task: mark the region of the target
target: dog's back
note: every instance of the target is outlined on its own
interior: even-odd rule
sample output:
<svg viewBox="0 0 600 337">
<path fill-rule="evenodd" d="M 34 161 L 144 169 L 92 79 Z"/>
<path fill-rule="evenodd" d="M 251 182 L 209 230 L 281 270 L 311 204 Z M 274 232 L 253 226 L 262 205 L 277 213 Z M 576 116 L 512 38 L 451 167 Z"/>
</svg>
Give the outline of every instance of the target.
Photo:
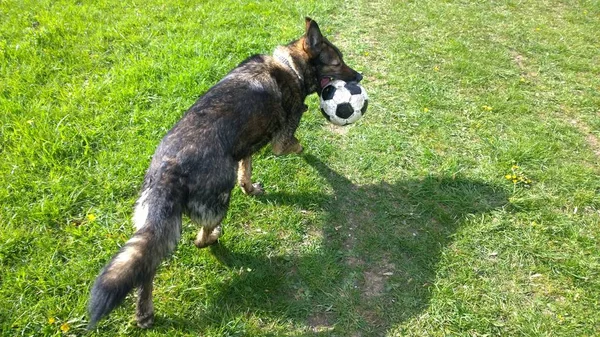
<svg viewBox="0 0 600 337">
<path fill-rule="evenodd" d="M 230 156 L 234 161 L 238 161 L 267 144 L 274 134 L 282 125 L 286 118 L 281 106 L 285 103 L 281 93 L 285 91 L 301 91 L 300 84 L 269 55 L 256 55 L 243 62 L 203 95 L 188 111 L 167 135 L 157 150 L 153 161 L 162 161 L 162 156 L 172 156 L 186 149 L 202 152 L 222 150 L 221 155 Z"/>
</svg>

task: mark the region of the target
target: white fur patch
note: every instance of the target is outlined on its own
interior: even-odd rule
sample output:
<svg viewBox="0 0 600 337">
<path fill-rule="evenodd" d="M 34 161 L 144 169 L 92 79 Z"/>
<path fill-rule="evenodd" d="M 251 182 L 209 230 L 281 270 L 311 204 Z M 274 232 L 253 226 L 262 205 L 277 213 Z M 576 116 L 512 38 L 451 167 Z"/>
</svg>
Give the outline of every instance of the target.
<svg viewBox="0 0 600 337">
<path fill-rule="evenodd" d="M 125 247 L 123 251 L 118 254 L 112 262 L 108 275 L 116 278 L 126 270 L 124 269 L 129 269 L 131 260 L 139 259 L 141 257 L 140 246 L 137 244 L 144 239 L 137 237 L 133 237 L 127 242 Z"/>
<path fill-rule="evenodd" d="M 222 219 L 222 216 L 219 216 L 212 211 L 207 208 L 206 205 L 199 203 L 189 203 L 188 205 L 189 215 L 192 220 L 197 223 L 205 227 L 212 228 L 218 225 Z"/>
<path fill-rule="evenodd" d="M 302 77 L 295 65 L 294 61 L 289 53 L 285 47 L 279 46 L 274 50 L 273 55 L 274 59 L 276 60 L 285 67 L 287 68 L 287 67 L 291 68 L 298 78 L 302 81 Z"/>
<path fill-rule="evenodd" d="M 142 193 L 139 199 L 137 200 L 136 205 L 134 210 L 133 221 L 135 228 L 138 230 L 144 227 L 147 219 L 149 209 L 149 205 L 147 204 L 146 200 L 152 189 L 145 189 Z"/>
</svg>

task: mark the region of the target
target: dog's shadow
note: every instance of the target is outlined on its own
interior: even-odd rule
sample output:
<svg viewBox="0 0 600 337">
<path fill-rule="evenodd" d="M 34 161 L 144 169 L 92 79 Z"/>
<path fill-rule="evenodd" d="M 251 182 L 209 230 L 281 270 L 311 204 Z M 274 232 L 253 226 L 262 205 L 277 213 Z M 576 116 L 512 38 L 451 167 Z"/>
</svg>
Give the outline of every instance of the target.
<svg viewBox="0 0 600 337">
<path fill-rule="evenodd" d="M 439 261 L 445 249 L 449 249 L 453 236 L 467 217 L 474 217 L 500 208 L 507 204 L 507 196 L 500 187 L 473 180 L 448 177 L 432 177 L 371 185 L 357 186 L 312 155 L 304 154 L 303 158 L 328 182 L 334 192 L 320 200 L 327 200 L 321 207 L 327 211 L 325 224 L 316 235 L 321 235 L 318 246 L 306 253 L 283 257 L 270 257 L 234 252 L 221 243 L 211 247 L 212 254 L 227 267 L 240 269 L 239 275 L 222 284 L 216 293 L 215 305 L 209 316 L 209 321 L 220 322 L 221 308 L 247 313 L 257 313 L 274 321 L 291 321 L 297 327 L 304 328 L 309 335 L 383 335 L 393 327 L 423 312 L 428 306 Z M 264 202 L 304 206 L 315 199 L 301 193 L 270 193 L 258 199 Z"/>
</svg>

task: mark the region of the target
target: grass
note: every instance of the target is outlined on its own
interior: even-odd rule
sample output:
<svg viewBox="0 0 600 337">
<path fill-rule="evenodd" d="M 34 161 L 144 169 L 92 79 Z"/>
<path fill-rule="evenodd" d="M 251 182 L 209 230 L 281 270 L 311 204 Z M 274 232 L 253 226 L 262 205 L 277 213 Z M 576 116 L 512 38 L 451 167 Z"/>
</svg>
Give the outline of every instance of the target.
<svg viewBox="0 0 600 337">
<path fill-rule="evenodd" d="M 367 115 L 353 126 L 333 128 L 319 115 L 314 97 L 297 133 L 306 150 L 302 156 L 274 157 L 267 148 L 255 157 L 255 180 L 265 183 L 267 195 L 249 199 L 235 189 L 221 244 L 199 252 L 191 243 L 197 228 L 186 219 L 182 241 L 172 258 L 164 263 L 155 282 L 156 325 L 146 332 L 135 328 L 131 296 L 90 335 L 203 336 L 592 336 L 600 334 L 600 167 L 600 63 L 599 54 L 600 6 L 595 1 L 532 1 L 472 2 L 352 1 L 341 5 L 331 1 L 283 2 L 179 2 L 102 0 L 95 2 L 32 1 L 0 1 L 0 224 L 0 335 L 83 335 L 89 287 L 100 269 L 132 233 L 130 213 L 150 158 L 159 140 L 201 93 L 247 56 L 265 52 L 302 34 L 303 15 L 313 15 L 333 42 L 343 49 L 347 63 L 363 72 L 371 100 Z"/>
</svg>

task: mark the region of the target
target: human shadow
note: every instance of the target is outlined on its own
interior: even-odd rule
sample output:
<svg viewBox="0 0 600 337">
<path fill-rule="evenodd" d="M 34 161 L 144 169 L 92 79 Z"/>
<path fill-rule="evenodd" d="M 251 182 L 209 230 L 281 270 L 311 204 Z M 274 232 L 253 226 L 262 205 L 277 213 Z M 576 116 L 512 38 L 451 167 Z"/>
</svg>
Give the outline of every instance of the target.
<svg viewBox="0 0 600 337">
<path fill-rule="evenodd" d="M 211 246 L 211 252 L 224 266 L 242 271 L 219 287 L 215 293 L 215 307 L 209 314 L 208 321 L 219 322 L 220 308 L 242 312 L 253 312 L 277 321 L 286 320 L 306 329 L 303 335 L 334 336 L 381 336 L 395 326 L 423 312 L 428 306 L 439 260 L 443 250 L 448 248 L 455 233 L 466 218 L 498 209 L 507 204 L 507 196 L 501 188 L 484 182 L 454 177 L 438 176 L 367 185 L 356 185 L 310 154 L 303 154 L 304 158 L 332 188 L 333 192 L 319 196 L 317 200 L 325 200 L 321 206 L 326 212 L 324 224 L 315 235 L 320 235 L 319 246 L 306 253 L 280 257 L 270 257 L 237 252 L 222 244 Z M 309 207 L 316 197 L 301 193 L 270 193 L 258 199 L 264 202 Z"/>
</svg>

